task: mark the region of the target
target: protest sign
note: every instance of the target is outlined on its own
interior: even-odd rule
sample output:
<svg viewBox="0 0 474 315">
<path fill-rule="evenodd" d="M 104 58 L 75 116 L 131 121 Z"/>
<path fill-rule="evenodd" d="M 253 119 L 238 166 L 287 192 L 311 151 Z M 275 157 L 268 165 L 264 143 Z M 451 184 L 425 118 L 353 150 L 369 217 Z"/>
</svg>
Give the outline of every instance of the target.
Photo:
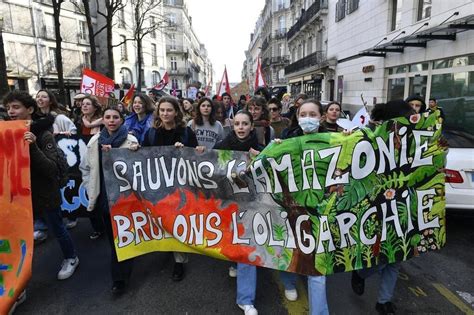
<svg viewBox="0 0 474 315">
<path fill-rule="evenodd" d="M 80 92 L 86 94 L 95 95 L 93 96 L 108 98 L 110 93 L 114 91 L 114 81 L 111 79 L 101 74 L 91 70 L 87 68 L 84 68 L 83 71 L 81 83 L 81 88 Z"/>
<path fill-rule="evenodd" d="M 62 211 L 70 213 L 77 212 L 78 216 L 88 216 L 87 210 L 88 200 L 86 189 L 82 184 L 82 175 L 79 167 L 80 163 L 87 151 L 87 144 L 92 136 L 88 135 L 74 135 L 68 136 L 60 134 L 55 136 L 57 142 L 59 147 L 64 152 L 69 168 L 68 170 L 69 180 L 65 187 L 61 188 L 62 203 L 61 206 Z"/>
<path fill-rule="evenodd" d="M 0 314 L 6 314 L 18 296 L 22 292 L 31 276 L 31 269 L 33 246 L 33 227 L 30 182 L 30 169 L 29 146 L 23 139 L 24 134 L 28 129 L 25 121 L 13 121 L 9 122 L 0 122 L 0 169 L 2 176 L 0 180 Z"/>
<path fill-rule="evenodd" d="M 103 154 L 103 166 L 118 259 L 123 260 L 154 251 L 177 251 L 203 254 L 218 258 L 309 275 L 329 274 L 371 267 L 375 265 L 406 260 L 415 255 L 440 248 L 445 244 L 445 217 L 444 174 L 439 170 L 444 167 L 445 149 L 440 143 L 441 127 L 439 113 L 402 117 L 388 121 L 373 129 L 365 128 L 347 136 L 339 133 L 313 134 L 270 144 L 252 163 L 247 154 L 240 152 L 210 150 L 200 155 L 190 148 L 158 147 L 142 148 L 136 152 L 125 149 L 115 149 Z"/>
</svg>

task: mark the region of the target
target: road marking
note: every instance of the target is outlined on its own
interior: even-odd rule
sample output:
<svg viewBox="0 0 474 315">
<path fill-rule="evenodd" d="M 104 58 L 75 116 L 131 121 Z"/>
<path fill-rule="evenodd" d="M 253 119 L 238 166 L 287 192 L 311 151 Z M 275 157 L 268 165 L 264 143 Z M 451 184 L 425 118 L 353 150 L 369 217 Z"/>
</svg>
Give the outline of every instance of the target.
<svg viewBox="0 0 474 315">
<path fill-rule="evenodd" d="M 457 291 L 456 292 L 456 293 L 474 308 L 474 296 L 467 292 Z"/>
<path fill-rule="evenodd" d="M 467 305 L 453 293 L 448 289 L 446 287 L 439 283 L 432 283 L 432 284 L 441 295 L 442 295 L 451 303 L 464 313 L 468 315 L 474 315 L 474 310 Z"/>
<path fill-rule="evenodd" d="M 295 301 L 288 301 L 284 294 L 284 287 L 281 281 L 280 282 L 279 272 L 273 272 L 273 279 L 278 285 L 279 290 L 282 303 L 290 315 L 300 315 L 309 314 L 309 310 L 307 290 L 305 286 L 306 285 L 306 281 L 304 283 L 300 280 L 304 279 L 306 280 L 306 277 L 299 277 L 296 284 L 296 288 L 298 292 L 298 299 Z"/>
<path fill-rule="evenodd" d="M 428 295 L 418 286 L 414 287 L 416 288 L 410 287 L 408 287 L 409 290 L 418 297 L 422 296 L 427 297 Z"/>
</svg>

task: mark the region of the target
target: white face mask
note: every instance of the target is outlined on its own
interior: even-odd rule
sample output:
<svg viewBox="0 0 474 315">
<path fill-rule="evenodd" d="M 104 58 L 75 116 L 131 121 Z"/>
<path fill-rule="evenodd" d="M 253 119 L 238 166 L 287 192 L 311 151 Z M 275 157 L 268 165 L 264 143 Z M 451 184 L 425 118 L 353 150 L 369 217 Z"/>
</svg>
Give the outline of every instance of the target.
<svg viewBox="0 0 474 315">
<path fill-rule="evenodd" d="M 301 117 L 303 118 L 299 118 L 298 121 L 299 125 L 303 131 L 303 132 L 308 133 L 314 132 L 318 130 L 320 124 L 320 120 L 318 118 L 310 117 Z"/>
</svg>

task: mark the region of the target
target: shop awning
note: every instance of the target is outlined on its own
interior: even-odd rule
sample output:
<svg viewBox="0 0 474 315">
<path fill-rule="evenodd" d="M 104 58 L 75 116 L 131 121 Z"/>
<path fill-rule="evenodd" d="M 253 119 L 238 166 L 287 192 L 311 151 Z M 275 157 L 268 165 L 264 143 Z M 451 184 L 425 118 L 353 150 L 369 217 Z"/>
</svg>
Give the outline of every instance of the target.
<svg viewBox="0 0 474 315">
<path fill-rule="evenodd" d="M 417 47 L 426 48 L 428 42 L 434 40 L 443 40 L 452 41 L 456 40 L 456 35 L 459 33 L 470 30 L 474 30 L 474 14 L 449 22 L 445 22 L 439 25 L 426 29 L 422 29 L 428 25 L 428 22 L 422 25 L 410 35 L 398 38 L 398 34 L 394 39 L 387 43 L 382 44 L 378 44 L 371 48 L 363 51 L 355 55 L 338 60 L 338 63 L 340 63 L 366 56 L 375 57 L 386 57 L 386 53 L 404 53 L 405 47 Z M 404 31 L 399 34 L 404 34 Z"/>
</svg>

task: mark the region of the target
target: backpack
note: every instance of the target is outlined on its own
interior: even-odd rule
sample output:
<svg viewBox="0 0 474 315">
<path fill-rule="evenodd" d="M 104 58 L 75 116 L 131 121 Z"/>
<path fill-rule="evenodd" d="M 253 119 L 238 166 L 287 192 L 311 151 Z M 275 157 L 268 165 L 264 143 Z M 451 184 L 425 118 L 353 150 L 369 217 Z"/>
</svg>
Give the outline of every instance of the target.
<svg viewBox="0 0 474 315">
<path fill-rule="evenodd" d="M 57 177 L 60 189 L 66 186 L 69 180 L 69 166 L 67 162 L 66 156 L 63 150 L 58 146 L 57 141 L 55 138 L 54 144 L 56 153 L 56 163 L 58 170 Z M 38 138 L 41 144 L 42 142 L 42 137 L 38 137 Z"/>
<path fill-rule="evenodd" d="M 65 187 L 67 184 L 69 180 L 69 166 L 67 162 L 66 156 L 62 149 L 56 144 L 57 159 L 56 163 L 58 167 L 58 173 L 57 175 L 60 187 L 61 188 Z"/>
</svg>

